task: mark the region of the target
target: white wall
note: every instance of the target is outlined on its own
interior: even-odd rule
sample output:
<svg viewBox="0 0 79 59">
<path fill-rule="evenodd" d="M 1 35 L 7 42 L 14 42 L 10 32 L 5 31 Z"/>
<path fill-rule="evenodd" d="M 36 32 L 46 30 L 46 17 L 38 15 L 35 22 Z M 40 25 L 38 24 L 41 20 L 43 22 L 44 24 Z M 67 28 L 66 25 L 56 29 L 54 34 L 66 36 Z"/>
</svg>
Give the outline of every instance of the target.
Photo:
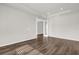
<svg viewBox="0 0 79 59">
<path fill-rule="evenodd" d="M 15 43 L 18 42 L 27 40 L 32 39 L 36 37 L 36 28 L 35 25 L 36 27 L 35 21 L 35 17 L 31 15 L 26 12 L 22 11 L 18 9 L 17 9 L 7 6 L 0 5 L 0 46 L 2 46 Z"/>
<path fill-rule="evenodd" d="M 76 13 L 66 14 L 53 17 L 50 17 L 48 20 L 48 25 L 49 23 L 48 28 L 48 32 L 49 36 L 61 38 L 73 40 L 78 40 L 79 42 L 79 12 L 74 12 Z"/>
</svg>

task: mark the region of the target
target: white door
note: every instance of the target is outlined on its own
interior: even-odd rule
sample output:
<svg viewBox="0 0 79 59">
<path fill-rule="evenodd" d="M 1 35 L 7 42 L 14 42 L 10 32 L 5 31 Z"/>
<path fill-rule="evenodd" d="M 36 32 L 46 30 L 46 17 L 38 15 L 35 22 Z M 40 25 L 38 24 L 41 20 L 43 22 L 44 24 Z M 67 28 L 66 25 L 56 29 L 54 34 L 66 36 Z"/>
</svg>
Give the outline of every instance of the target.
<svg viewBox="0 0 79 59">
<path fill-rule="evenodd" d="M 38 19 L 36 19 L 36 30 L 37 34 L 42 34 L 47 35 L 48 33 L 48 25 L 46 20 Z"/>
</svg>

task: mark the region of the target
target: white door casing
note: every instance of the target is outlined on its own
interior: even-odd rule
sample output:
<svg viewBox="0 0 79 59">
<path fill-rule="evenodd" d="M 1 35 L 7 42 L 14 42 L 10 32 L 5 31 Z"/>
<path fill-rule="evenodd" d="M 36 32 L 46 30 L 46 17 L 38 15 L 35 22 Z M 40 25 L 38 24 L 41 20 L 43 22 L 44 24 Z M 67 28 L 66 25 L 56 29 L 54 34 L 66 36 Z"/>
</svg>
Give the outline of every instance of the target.
<svg viewBox="0 0 79 59">
<path fill-rule="evenodd" d="M 36 34 L 43 34 L 44 36 L 47 36 L 48 35 L 48 23 L 47 20 L 44 20 L 44 19 L 39 19 L 39 18 L 36 18 Z M 41 24 L 39 25 L 39 24 Z M 38 27 L 38 26 L 40 26 Z M 40 27 L 41 26 L 41 27 Z"/>
</svg>

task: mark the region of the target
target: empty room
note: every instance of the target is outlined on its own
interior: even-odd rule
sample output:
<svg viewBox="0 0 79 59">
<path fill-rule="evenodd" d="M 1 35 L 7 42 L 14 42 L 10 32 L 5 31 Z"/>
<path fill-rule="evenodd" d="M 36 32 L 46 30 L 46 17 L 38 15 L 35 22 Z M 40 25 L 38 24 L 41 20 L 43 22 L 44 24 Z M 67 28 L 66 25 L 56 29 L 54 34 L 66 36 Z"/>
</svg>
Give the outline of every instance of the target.
<svg viewBox="0 0 79 59">
<path fill-rule="evenodd" d="M 79 3 L 0 3 L 0 55 L 79 55 Z"/>
</svg>

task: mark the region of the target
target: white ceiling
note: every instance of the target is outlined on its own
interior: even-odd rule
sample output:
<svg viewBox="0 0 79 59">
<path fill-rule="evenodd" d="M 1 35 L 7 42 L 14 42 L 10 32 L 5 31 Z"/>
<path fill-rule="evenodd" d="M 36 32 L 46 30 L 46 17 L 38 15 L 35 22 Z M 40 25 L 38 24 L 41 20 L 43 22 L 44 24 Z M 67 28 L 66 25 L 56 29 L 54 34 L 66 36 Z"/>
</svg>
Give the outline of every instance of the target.
<svg viewBox="0 0 79 59">
<path fill-rule="evenodd" d="M 37 16 L 42 15 L 48 16 L 47 15 L 49 16 L 50 15 L 56 14 L 63 11 L 69 11 L 67 10 L 73 11 L 71 12 L 78 11 L 79 9 L 79 4 L 77 3 L 15 3 L 17 4 L 13 3 L 10 3 L 5 5 L 8 5 L 19 8 L 20 9 L 27 11 L 35 15 L 39 15 Z"/>
</svg>

